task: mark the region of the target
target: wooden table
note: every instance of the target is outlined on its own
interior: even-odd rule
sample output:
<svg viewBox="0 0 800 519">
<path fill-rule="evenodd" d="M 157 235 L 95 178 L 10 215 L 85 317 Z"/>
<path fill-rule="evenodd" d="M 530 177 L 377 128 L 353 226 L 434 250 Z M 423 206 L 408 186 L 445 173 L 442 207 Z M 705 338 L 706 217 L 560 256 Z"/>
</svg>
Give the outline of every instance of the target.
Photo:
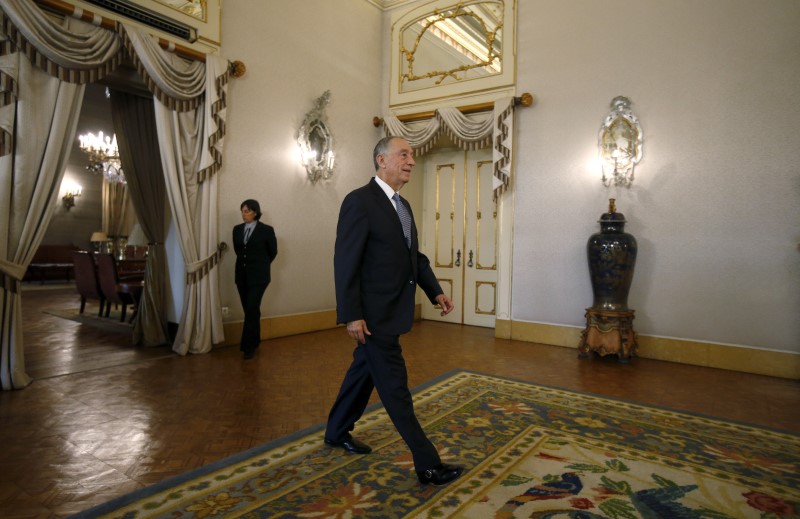
<svg viewBox="0 0 800 519">
<path fill-rule="evenodd" d="M 117 272 L 120 277 L 135 276 L 143 277 L 145 272 L 146 263 L 146 259 L 125 259 L 123 260 L 117 260 Z"/>
</svg>

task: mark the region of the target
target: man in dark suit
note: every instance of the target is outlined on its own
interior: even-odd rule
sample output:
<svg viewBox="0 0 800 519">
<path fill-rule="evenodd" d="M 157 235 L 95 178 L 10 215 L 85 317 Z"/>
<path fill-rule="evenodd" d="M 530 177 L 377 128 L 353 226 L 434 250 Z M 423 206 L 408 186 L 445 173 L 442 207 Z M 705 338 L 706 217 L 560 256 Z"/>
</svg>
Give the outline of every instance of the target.
<svg viewBox="0 0 800 519">
<path fill-rule="evenodd" d="M 352 363 L 346 374 L 339 393 L 329 415 L 325 437 L 325 443 L 353 453 L 368 454 L 372 448 L 350 436 L 355 423 L 361 416 L 375 387 L 390 418 L 411 451 L 419 480 L 424 484 L 443 485 L 459 477 L 464 468 L 442 463 L 435 447 L 426 436 L 415 415 L 408 385 L 406 367 L 398 337 L 411 329 L 414 314 L 416 289 L 419 284 L 432 304 L 439 304 L 444 315 L 454 310 L 453 302 L 443 292 L 429 264 L 428 258 L 418 250 L 418 237 L 410 206 L 398 193 L 409 180 L 414 163 L 413 150 L 403 138 L 387 137 L 378 142 L 373 153 L 376 176 L 366 185 L 348 194 L 342 204 L 338 221 L 334 261 L 338 324 L 347 324 L 347 333 L 357 342 Z"/>
<path fill-rule="evenodd" d="M 274 228 L 259 221 L 262 215 L 259 203 L 255 200 L 247 199 L 240 206 L 243 223 L 233 227 L 233 244 L 236 255 L 235 274 L 235 281 L 244 312 L 244 323 L 240 343 L 240 348 L 245 359 L 252 359 L 260 343 L 260 313 L 261 300 L 271 279 L 270 265 L 277 255 L 277 243 Z"/>
</svg>

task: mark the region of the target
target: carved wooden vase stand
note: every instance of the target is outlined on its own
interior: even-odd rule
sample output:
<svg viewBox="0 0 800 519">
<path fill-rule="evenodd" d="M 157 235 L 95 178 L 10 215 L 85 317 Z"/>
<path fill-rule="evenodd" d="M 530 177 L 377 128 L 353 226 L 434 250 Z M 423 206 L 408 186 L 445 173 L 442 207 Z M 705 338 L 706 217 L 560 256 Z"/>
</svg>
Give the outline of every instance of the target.
<svg viewBox="0 0 800 519">
<path fill-rule="evenodd" d="M 637 335 L 633 329 L 634 311 L 628 308 L 627 300 L 633 276 L 637 252 L 637 243 L 633 236 L 624 232 L 625 216 L 621 213 L 616 213 L 615 199 L 609 199 L 609 212 L 600 217 L 601 232 L 593 234 L 589 239 L 587 245 L 587 254 L 594 299 L 592 306 L 586 309 L 586 328 L 582 331 L 579 347 L 579 357 L 587 357 L 591 350 L 600 355 L 617 354 L 621 362 L 626 362 L 635 355 L 638 345 Z"/>
</svg>

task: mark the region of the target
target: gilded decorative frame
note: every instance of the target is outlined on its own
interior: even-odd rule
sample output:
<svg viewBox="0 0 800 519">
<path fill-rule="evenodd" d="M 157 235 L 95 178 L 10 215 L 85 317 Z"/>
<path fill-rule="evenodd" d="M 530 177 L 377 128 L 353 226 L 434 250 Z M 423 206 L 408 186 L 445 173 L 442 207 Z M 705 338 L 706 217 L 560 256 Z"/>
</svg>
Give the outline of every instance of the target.
<svg viewBox="0 0 800 519">
<path fill-rule="evenodd" d="M 393 107 L 447 97 L 494 90 L 514 85 L 516 68 L 516 39 L 515 35 L 516 15 L 516 0 L 434 0 L 394 14 L 391 23 L 391 55 L 389 105 Z M 430 21 L 420 22 L 424 18 L 444 17 L 443 13 L 449 11 L 457 11 L 486 2 L 502 5 L 502 65 L 501 72 L 483 77 L 461 78 L 470 69 L 485 67 L 487 63 L 455 67 L 451 70 L 438 70 L 434 72 L 417 74 L 413 70 L 414 57 L 408 58 L 408 54 L 414 49 L 406 49 L 402 41 L 403 31 L 419 21 L 424 27 L 423 32 L 431 25 Z M 438 77 L 435 85 L 421 87 L 415 90 L 408 90 L 403 87 L 403 82 L 412 79 L 416 80 L 427 77 Z M 409 71 L 404 71 L 404 64 L 408 64 Z M 489 38 L 494 38 L 494 34 L 489 31 Z"/>
</svg>

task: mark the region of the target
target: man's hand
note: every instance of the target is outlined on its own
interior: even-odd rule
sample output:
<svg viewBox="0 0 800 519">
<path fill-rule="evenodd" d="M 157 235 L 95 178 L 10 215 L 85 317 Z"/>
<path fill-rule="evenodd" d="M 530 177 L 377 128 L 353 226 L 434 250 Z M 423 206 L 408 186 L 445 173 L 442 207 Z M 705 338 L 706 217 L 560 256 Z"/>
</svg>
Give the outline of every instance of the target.
<svg viewBox="0 0 800 519">
<path fill-rule="evenodd" d="M 352 338 L 356 340 L 361 344 L 366 344 L 366 336 L 371 335 L 367 327 L 365 320 L 355 320 L 347 323 L 347 332 Z"/>
<path fill-rule="evenodd" d="M 435 299 L 442 309 L 440 316 L 444 316 L 450 313 L 454 309 L 454 305 L 451 300 L 448 296 L 444 294 L 439 294 Z"/>
</svg>

